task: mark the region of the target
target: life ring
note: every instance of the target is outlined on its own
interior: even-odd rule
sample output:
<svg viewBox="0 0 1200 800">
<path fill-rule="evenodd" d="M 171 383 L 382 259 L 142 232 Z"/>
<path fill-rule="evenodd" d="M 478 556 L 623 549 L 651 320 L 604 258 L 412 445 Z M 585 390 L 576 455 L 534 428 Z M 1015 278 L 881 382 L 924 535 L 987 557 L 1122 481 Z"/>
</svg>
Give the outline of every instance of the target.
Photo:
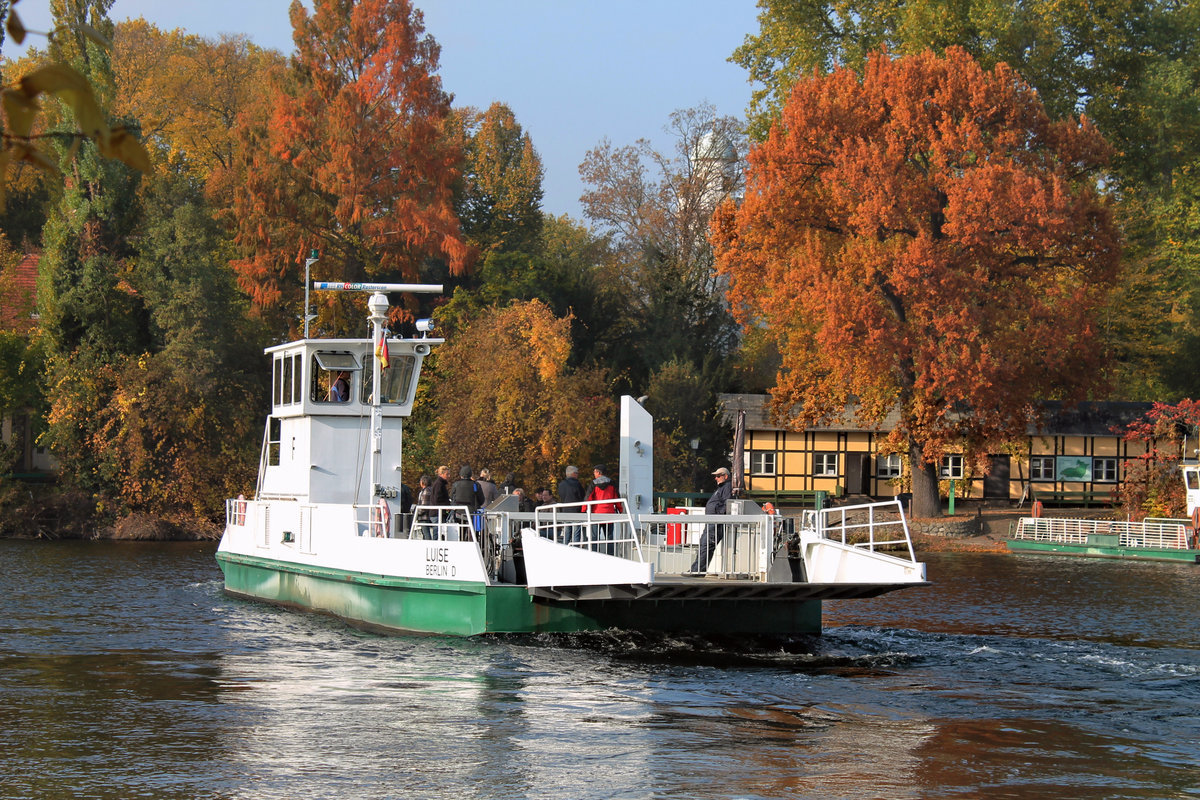
<svg viewBox="0 0 1200 800">
<path fill-rule="evenodd" d="M 244 496 L 240 493 L 235 503 L 234 525 L 244 526 L 246 519 L 247 502 Z"/>
<path fill-rule="evenodd" d="M 1191 516 L 1192 526 L 1194 531 L 1200 531 L 1200 506 L 1197 506 L 1193 511 Z"/>
<path fill-rule="evenodd" d="M 1041 501 L 1035 500 L 1032 505 L 1032 516 L 1035 518 L 1041 518 L 1043 514 L 1043 505 Z"/>
<path fill-rule="evenodd" d="M 374 534 L 376 538 L 385 538 L 390 530 L 390 509 L 385 498 L 380 497 L 376 506 L 372 508 L 372 526 L 375 530 Z"/>
</svg>

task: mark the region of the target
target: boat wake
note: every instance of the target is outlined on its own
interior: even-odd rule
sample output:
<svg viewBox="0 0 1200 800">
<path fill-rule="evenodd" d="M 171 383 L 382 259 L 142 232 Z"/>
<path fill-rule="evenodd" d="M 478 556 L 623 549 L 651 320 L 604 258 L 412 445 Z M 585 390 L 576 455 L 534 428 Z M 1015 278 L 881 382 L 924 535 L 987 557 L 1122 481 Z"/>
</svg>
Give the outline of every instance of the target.
<svg viewBox="0 0 1200 800">
<path fill-rule="evenodd" d="M 654 663 L 677 666 L 748 667 L 757 666 L 815 673 L 850 673 L 897 668 L 913 660 L 908 653 L 879 648 L 844 647 L 844 642 L 813 635 L 708 635 L 677 633 L 657 633 L 610 629 L 604 631 L 536 634 L 506 634 L 496 637 L 512 645 L 590 651 L 616 660 L 634 663 Z"/>
</svg>

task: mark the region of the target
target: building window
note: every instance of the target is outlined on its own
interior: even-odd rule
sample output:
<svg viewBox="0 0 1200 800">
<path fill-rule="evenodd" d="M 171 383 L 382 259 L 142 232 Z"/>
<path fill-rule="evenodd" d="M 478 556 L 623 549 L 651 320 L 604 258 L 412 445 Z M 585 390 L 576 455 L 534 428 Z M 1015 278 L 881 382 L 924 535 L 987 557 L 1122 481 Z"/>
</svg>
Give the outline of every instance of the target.
<svg viewBox="0 0 1200 800">
<path fill-rule="evenodd" d="M 959 454 L 952 454 L 943 457 L 941 461 L 939 476 L 944 479 L 960 479 L 964 477 L 963 460 L 963 456 Z"/>
<path fill-rule="evenodd" d="M 839 475 L 838 466 L 838 457 L 837 453 L 814 453 L 814 475 L 820 477 L 836 477 Z"/>
<path fill-rule="evenodd" d="M 750 473 L 756 475 L 775 475 L 776 453 L 772 451 L 753 451 L 750 455 Z"/>
<path fill-rule="evenodd" d="M 1055 481 L 1055 458 L 1052 456 L 1032 456 L 1030 460 L 1030 479 L 1033 481 Z"/>
<path fill-rule="evenodd" d="M 880 478 L 897 478 L 901 476 L 902 472 L 902 458 L 900 454 L 891 454 L 887 455 L 879 455 L 876 459 L 876 475 Z"/>
<path fill-rule="evenodd" d="M 1093 458 L 1093 480 L 1097 482 L 1111 482 L 1115 483 L 1118 479 L 1117 474 L 1117 464 L 1118 460 L 1115 458 Z"/>
</svg>

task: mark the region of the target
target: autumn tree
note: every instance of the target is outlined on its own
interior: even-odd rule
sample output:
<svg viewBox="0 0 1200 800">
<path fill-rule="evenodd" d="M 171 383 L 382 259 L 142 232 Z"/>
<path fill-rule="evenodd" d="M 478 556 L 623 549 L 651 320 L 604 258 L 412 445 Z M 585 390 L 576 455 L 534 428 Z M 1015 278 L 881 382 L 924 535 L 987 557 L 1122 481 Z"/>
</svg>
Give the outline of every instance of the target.
<svg viewBox="0 0 1200 800">
<path fill-rule="evenodd" d="M 1189 365 L 1200 361 L 1200 332 L 1193 309 L 1200 306 L 1200 274 L 1193 263 L 1179 260 L 1178 244 L 1200 236 L 1200 226 L 1179 218 L 1180 200 L 1195 194 L 1196 175 L 1200 173 L 1200 50 L 1193 45 L 1200 30 L 1200 4 L 1150 0 L 993 0 L 965 3 L 942 0 L 760 0 L 759 31 L 748 36 L 730 59 L 746 68 L 754 89 L 750 109 L 750 133 L 763 139 L 799 77 L 844 66 L 861 73 L 871 53 L 881 47 L 898 56 L 962 46 L 986 69 L 1005 62 L 1036 89 L 1051 118 L 1085 114 L 1114 149 L 1105 182 L 1118 200 L 1114 208 L 1127 242 L 1119 282 L 1100 318 L 1106 357 L 1101 367 L 1124 399 L 1178 396 L 1195 392 Z"/>
<path fill-rule="evenodd" d="M 1146 517 L 1183 518 L 1187 513 L 1186 495 L 1180 469 L 1183 459 L 1191 453 L 1194 458 L 1200 438 L 1200 402 L 1186 399 L 1175 404 L 1156 402 L 1145 416 L 1129 425 L 1124 434 L 1125 441 L 1141 443 L 1147 449 L 1143 455 L 1125 462 L 1125 478 L 1121 487 L 1121 503 L 1126 514 L 1133 519 Z"/>
<path fill-rule="evenodd" d="M 799 81 L 766 141 L 751 151 L 746 199 L 723 206 L 713 227 L 719 271 L 730 278 L 730 299 L 743 325 L 763 327 L 778 343 L 783 362 L 772 397 L 772 412 L 792 426 L 844 418 L 851 406 L 859 418 L 879 423 L 891 411 L 899 412 L 896 436 L 909 456 L 916 516 L 933 516 L 939 509 L 935 466 L 944 446 L 965 440 L 974 446 L 1026 430 L 1033 399 L 1081 399 L 1095 381 L 1098 350 L 1094 316 L 1113 280 L 1119 253 L 1118 236 L 1094 178 L 1108 148 L 1088 121 L 1051 121 L 1033 90 L 1005 65 L 986 72 L 963 50 L 951 47 L 944 56 L 870 57 L 861 79 L 849 68 Z"/>
<path fill-rule="evenodd" d="M 117 24 L 114 46 L 114 72 L 118 91 L 114 110 L 138 118 L 143 135 L 150 144 L 157 170 L 187 171 L 203 180 L 211 200 L 219 211 L 232 202 L 236 178 L 235 161 L 239 143 L 236 134 L 241 117 L 261 110 L 260 97 L 273 72 L 284 68 L 285 58 L 276 51 L 258 48 L 241 35 L 223 35 L 214 40 L 187 34 L 181 30 L 163 31 L 141 18 Z"/>
<path fill-rule="evenodd" d="M 251 124 L 242 130 L 245 184 L 234 199 L 239 243 L 245 255 L 234 262 L 241 285 L 278 326 L 296 323 L 302 292 L 304 258 L 314 249 L 321 253 L 313 279 L 347 281 L 392 279 L 417 280 L 425 258 L 443 258 L 455 274 L 466 268 L 469 255 L 454 212 L 452 193 L 461 160 L 460 145 L 448 132 L 449 100 L 436 73 L 439 49 L 432 37 L 424 34 L 423 17 L 407 0 L 316 0 L 311 13 L 298 1 L 290 11 L 297 51 L 290 71 L 273 82 L 266 95 L 273 112 L 264 128 Z M 359 316 L 340 294 L 320 298 L 318 329 L 342 334 L 359 324 Z"/>
<path fill-rule="evenodd" d="M 533 300 L 488 310 L 436 351 L 437 363 L 453 365 L 453 369 L 441 369 L 431 395 L 433 413 L 437 421 L 436 452 L 441 463 L 468 463 L 477 469 L 486 466 L 501 474 L 510 471 L 531 483 L 556 481 L 564 464 L 585 463 L 610 452 L 616 437 L 616 407 L 602 369 L 569 369 L 571 341 L 568 318 L 556 318 L 542 301 Z"/>
</svg>

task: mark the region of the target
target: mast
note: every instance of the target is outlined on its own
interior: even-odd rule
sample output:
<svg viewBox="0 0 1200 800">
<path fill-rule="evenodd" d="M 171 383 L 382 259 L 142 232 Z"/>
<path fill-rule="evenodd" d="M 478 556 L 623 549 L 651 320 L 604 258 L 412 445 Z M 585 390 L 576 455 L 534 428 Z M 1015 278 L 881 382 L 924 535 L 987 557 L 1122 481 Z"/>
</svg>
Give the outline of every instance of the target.
<svg viewBox="0 0 1200 800">
<path fill-rule="evenodd" d="M 368 300 L 371 346 L 376 348 L 387 334 L 386 324 L 389 303 L 386 292 L 442 293 L 444 287 L 440 284 L 407 284 L 328 282 L 313 282 L 313 289 L 318 290 L 373 292 Z M 372 358 L 372 385 L 370 431 L 369 482 L 372 495 L 369 502 L 373 503 L 380 492 L 381 465 L 383 432 L 381 402 L 381 370 L 380 357 Z"/>
</svg>

